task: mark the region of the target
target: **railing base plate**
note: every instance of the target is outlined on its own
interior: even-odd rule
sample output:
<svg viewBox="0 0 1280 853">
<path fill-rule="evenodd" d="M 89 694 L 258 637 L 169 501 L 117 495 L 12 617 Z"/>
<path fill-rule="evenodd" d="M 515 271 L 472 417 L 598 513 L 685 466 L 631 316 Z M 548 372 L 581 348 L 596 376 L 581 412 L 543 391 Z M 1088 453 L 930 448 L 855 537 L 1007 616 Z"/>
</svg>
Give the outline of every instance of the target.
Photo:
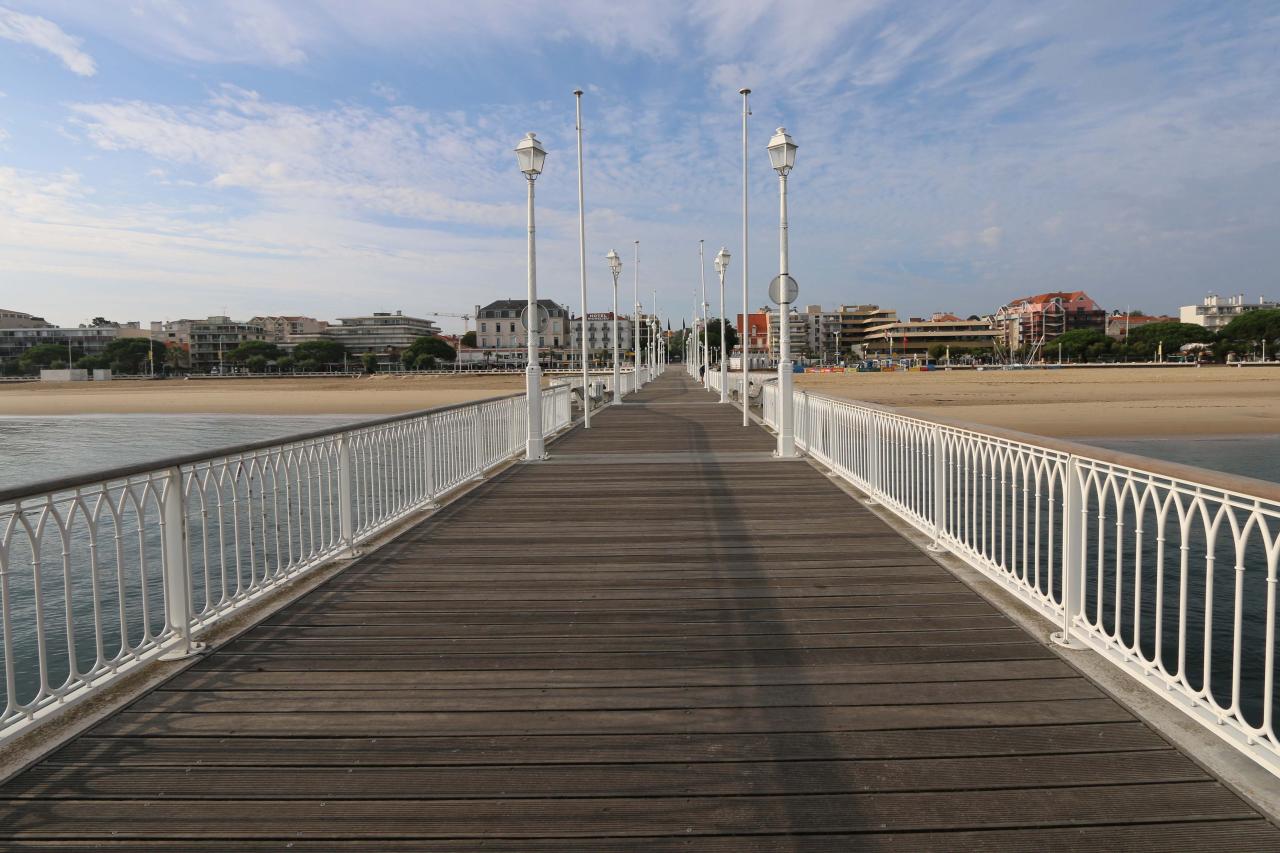
<svg viewBox="0 0 1280 853">
<path fill-rule="evenodd" d="M 202 642 L 192 642 L 186 647 L 173 649 L 159 656 L 159 660 L 166 661 L 172 661 L 183 660 L 205 654 L 208 650 L 207 644 Z"/>
<path fill-rule="evenodd" d="M 1082 650 L 1088 648 L 1087 645 L 1062 631 L 1058 631 L 1050 634 L 1049 640 L 1053 643 L 1061 647 L 1076 650 Z"/>
</svg>

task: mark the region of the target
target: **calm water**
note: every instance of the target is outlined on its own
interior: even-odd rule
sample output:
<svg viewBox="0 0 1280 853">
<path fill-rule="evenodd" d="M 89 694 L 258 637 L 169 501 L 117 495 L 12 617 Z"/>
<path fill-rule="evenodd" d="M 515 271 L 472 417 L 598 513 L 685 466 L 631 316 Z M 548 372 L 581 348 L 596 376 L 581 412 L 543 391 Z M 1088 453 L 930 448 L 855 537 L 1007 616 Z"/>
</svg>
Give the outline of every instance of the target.
<svg viewBox="0 0 1280 853">
<path fill-rule="evenodd" d="M 1229 438 L 1169 439 L 1099 439 L 1086 442 L 1097 446 L 1240 475 L 1280 482 L 1280 435 L 1270 436 Z"/>
<path fill-rule="evenodd" d="M 84 415 L 68 417 L 0 417 L 0 489 L 62 477 L 162 459 L 169 456 L 209 451 L 257 440 L 265 440 L 371 418 L 370 416 L 336 415 L 291 417 L 227 415 Z"/>
</svg>

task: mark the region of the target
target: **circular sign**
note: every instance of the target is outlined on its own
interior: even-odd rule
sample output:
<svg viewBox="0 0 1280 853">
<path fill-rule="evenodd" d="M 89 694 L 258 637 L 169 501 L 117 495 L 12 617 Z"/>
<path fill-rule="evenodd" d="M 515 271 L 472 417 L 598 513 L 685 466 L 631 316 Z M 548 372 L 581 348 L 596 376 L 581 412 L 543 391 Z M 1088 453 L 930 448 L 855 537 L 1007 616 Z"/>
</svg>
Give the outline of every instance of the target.
<svg viewBox="0 0 1280 853">
<path fill-rule="evenodd" d="M 795 279 L 786 273 L 773 278 L 769 286 L 769 297 L 775 304 L 793 303 L 798 295 L 798 285 Z"/>
<path fill-rule="evenodd" d="M 534 333 L 543 333 L 546 329 L 549 323 L 550 317 L 548 310 L 540 304 L 537 307 L 538 323 Z M 522 328 L 526 331 L 529 329 L 528 314 L 529 316 L 529 306 L 526 304 L 520 315 L 520 320 Z"/>
</svg>

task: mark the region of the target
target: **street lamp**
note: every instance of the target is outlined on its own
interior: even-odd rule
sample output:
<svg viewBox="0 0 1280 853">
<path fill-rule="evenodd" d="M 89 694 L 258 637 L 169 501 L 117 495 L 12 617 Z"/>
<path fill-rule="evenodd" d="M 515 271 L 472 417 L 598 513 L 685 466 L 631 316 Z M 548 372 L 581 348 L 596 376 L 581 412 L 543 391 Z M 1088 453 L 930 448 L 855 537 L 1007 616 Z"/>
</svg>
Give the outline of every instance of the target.
<svg viewBox="0 0 1280 853">
<path fill-rule="evenodd" d="M 720 289 L 720 396 L 719 402 L 723 404 L 728 402 L 728 379 L 727 369 L 728 361 L 726 357 L 728 351 L 726 335 L 727 335 L 725 306 L 725 275 L 730 259 L 730 254 L 723 245 L 714 259 L 714 265 L 719 277 Z"/>
<path fill-rule="evenodd" d="M 613 402 L 617 404 L 622 402 L 622 396 L 620 378 L 619 349 L 618 287 L 618 282 L 622 267 L 622 261 L 616 251 L 611 249 L 606 256 L 609 266 L 613 281 L 613 324 L 612 333 Z"/>
<path fill-rule="evenodd" d="M 789 317 L 790 308 L 788 222 L 787 197 L 787 178 L 794 166 L 797 146 L 784 128 L 778 128 L 767 147 L 772 167 L 780 177 L 780 222 L 779 329 L 780 339 L 778 371 L 780 396 L 777 453 L 779 457 L 795 457 L 793 402 L 793 377 L 789 341 L 790 336 Z"/>
<path fill-rule="evenodd" d="M 707 373 L 710 368 L 710 354 L 708 334 L 709 325 L 708 314 L 709 303 L 706 301 L 704 240 L 699 239 L 699 247 L 702 319 L 703 326 L 702 333 L 702 359 L 701 363 L 702 373 L 700 380 L 704 388 L 709 388 L 709 377 Z"/>
<path fill-rule="evenodd" d="M 538 360 L 538 338 L 541 324 L 536 289 L 535 223 L 534 212 L 534 183 L 543 170 L 546 153 L 532 131 L 514 148 L 520 170 L 526 176 L 528 188 L 527 214 L 528 228 L 527 259 L 528 281 L 526 390 L 527 402 L 527 424 L 526 461 L 542 460 L 545 456 L 542 423 L 541 376 Z"/>
</svg>

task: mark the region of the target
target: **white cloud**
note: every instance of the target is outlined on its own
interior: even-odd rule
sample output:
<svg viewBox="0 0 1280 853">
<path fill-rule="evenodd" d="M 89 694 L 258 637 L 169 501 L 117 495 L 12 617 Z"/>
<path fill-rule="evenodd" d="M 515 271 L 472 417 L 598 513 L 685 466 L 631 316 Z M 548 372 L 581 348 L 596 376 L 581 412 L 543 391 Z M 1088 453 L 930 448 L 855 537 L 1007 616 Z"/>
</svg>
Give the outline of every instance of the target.
<svg viewBox="0 0 1280 853">
<path fill-rule="evenodd" d="M 978 240 L 985 246 L 989 248 L 995 248 L 999 246 L 1003 235 L 1003 229 L 997 226 L 989 226 L 978 233 Z"/>
<path fill-rule="evenodd" d="M 93 76 L 97 71 L 94 59 L 80 49 L 81 40 L 66 33 L 57 24 L 43 17 L 21 13 L 5 7 L 0 7 L 0 38 L 19 43 L 28 44 L 49 52 L 62 61 L 70 71 L 82 76 Z"/>
<path fill-rule="evenodd" d="M 382 81 L 375 81 L 370 88 L 371 93 L 389 103 L 394 103 L 400 99 L 401 93 L 394 87 Z"/>
</svg>

